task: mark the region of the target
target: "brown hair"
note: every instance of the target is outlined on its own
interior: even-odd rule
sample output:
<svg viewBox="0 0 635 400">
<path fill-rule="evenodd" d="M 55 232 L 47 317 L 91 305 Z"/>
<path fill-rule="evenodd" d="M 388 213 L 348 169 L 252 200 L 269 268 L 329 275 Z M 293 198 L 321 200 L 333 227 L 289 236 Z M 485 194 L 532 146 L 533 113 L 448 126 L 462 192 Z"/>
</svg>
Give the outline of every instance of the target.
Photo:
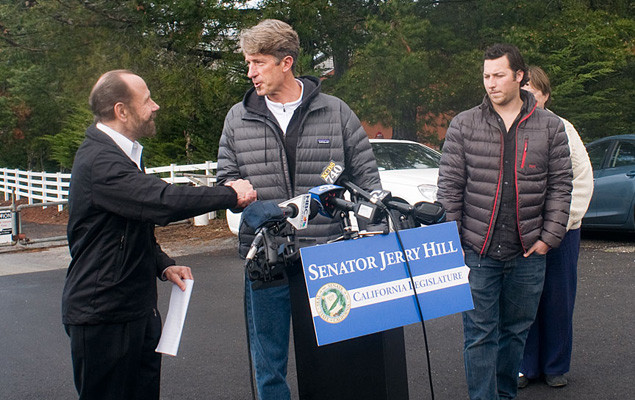
<svg viewBox="0 0 635 400">
<path fill-rule="evenodd" d="M 295 70 L 296 62 L 299 55 L 300 44 L 298 35 L 289 24 L 279 20 L 271 19 L 267 19 L 262 21 L 254 27 L 244 30 L 240 36 L 240 45 L 244 54 L 252 55 L 255 54 L 262 54 L 274 56 L 279 63 L 284 57 L 289 56 L 293 57 L 293 65 L 292 70 Z"/>
<path fill-rule="evenodd" d="M 524 86 L 528 81 L 528 70 L 526 65 L 520 52 L 516 46 L 509 44 L 502 44 L 495 44 L 487 48 L 484 53 L 484 60 L 493 60 L 505 56 L 507 57 L 510 67 L 514 74 L 518 71 L 523 71 L 523 77 L 520 83 L 520 87 Z"/>
<path fill-rule="evenodd" d="M 546 108 L 551 102 L 551 89 L 549 77 L 547 75 L 544 70 L 537 66 L 530 66 L 528 71 L 529 73 L 529 84 L 534 88 L 538 90 L 548 97 L 547 101 L 544 103 Z"/>
<path fill-rule="evenodd" d="M 119 102 L 129 104 L 133 96 L 126 82 L 120 77 L 125 74 L 134 75 L 134 73 L 128 70 L 121 69 L 107 72 L 102 75 L 94 86 L 89 96 L 89 104 L 93 113 L 95 122 L 110 121 L 115 120 L 114 105 Z"/>
</svg>

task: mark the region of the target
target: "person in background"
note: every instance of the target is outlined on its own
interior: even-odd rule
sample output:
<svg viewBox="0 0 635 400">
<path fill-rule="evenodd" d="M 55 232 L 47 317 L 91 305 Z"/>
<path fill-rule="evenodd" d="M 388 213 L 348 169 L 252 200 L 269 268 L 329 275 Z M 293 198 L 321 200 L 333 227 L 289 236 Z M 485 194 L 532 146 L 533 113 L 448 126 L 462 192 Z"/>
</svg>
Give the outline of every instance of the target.
<svg viewBox="0 0 635 400">
<path fill-rule="evenodd" d="M 154 237 L 154 227 L 219 209 L 243 207 L 255 200 L 257 195 L 248 181 L 242 180 L 215 187 L 172 186 L 155 176 L 143 173 L 142 148 L 137 139 L 156 135 L 154 119 L 159 106 L 153 101 L 144 79 L 127 70 L 113 70 L 102 75 L 92 89 L 89 100 L 95 121 L 86 131 L 86 138 L 77 151 L 72 169 L 69 198 L 68 242 L 72 259 L 67 271 L 62 300 L 62 320 L 70 340 L 74 380 L 80 400 L 159 400 L 161 355 L 155 351 L 161 334 L 161 318 L 157 309 L 157 278 L 171 281 L 185 291 L 184 279 L 193 279 L 190 267 L 179 266 L 161 250 Z"/>
<path fill-rule="evenodd" d="M 519 388 L 525 388 L 531 380 L 537 379 L 544 375 L 547 384 L 552 387 L 562 387 L 568 384 L 565 374 L 569 371 L 572 350 L 573 314 L 576 294 L 577 276 L 577 266 L 580 244 L 580 231 L 581 221 L 589 205 L 593 191 L 593 173 L 591 164 L 583 142 L 573 125 L 568 121 L 560 117 L 564 124 L 569 146 L 573 173 L 573 188 L 566 233 L 559 247 L 552 249 L 547 253 L 545 282 L 536 318 L 529 332 L 525 347 L 518 384 Z M 545 108 L 551 103 L 551 86 L 547 75 L 540 67 L 532 66 L 528 68 L 530 81 L 522 88 L 534 94 L 539 108 Z"/>
<path fill-rule="evenodd" d="M 520 88 L 528 81 L 527 68 L 518 49 L 512 45 L 499 44 L 489 47 L 484 53 L 483 82 L 486 93 L 482 104 L 459 114 L 453 119 L 447 132 L 439 168 L 438 199 L 445 208 L 448 221 L 456 221 L 469 272 L 469 280 L 475 309 L 463 313 L 464 339 L 464 357 L 469 396 L 473 400 L 510 399 L 516 398 L 519 368 L 528 331 L 535 318 L 544 281 L 546 252 L 551 248 L 557 247 L 565 234 L 569 208 L 572 176 L 568 145 L 563 123 L 552 113 L 537 107 L 534 97 Z"/>
</svg>

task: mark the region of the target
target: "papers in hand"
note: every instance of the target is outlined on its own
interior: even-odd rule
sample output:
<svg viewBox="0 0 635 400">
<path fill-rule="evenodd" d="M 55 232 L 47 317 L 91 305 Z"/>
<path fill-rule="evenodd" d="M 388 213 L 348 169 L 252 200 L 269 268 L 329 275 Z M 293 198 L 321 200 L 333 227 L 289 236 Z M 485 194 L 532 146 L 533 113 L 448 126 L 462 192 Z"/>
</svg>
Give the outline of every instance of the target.
<svg viewBox="0 0 635 400">
<path fill-rule="evenodd" d="M 159 343 L 155 351 L 169 355 L 176 356 L 178 349 L 192 291 L 193 284 L 193 280 L 185 279 L 186 290 L 182 291 L 176 284 L 173 284 L 168 312 Z"/>
</svg>

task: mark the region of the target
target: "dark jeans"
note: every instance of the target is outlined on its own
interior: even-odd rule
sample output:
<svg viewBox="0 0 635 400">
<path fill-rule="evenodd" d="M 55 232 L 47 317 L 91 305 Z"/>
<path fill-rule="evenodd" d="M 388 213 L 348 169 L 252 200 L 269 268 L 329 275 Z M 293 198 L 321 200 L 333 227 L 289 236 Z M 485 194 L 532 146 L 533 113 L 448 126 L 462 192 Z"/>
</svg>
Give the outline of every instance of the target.
<svg viewBox="0 0 635 400">
<path fill-rule="evenodd" d="M 148 317 L 119 324 L 89 325 L 64 325 L 70 340 L 75 386 L 81 400 L 158 400 L 160 388 L 161 355 L 155 352 L 161 333 L 161 317 L 156 309 Z"/>
<path fill-rule="evenodd" d="M 470 250 L 466 250 L 466 264 L 470 268 L 469 281 L 474 302 L 474 309 L 463 313 L 464 337 L 464 358 L 469 395 L 472 400 L 512 399 L 516 397 L 518 373 L 528 331 L 535 318 L 544 282 L 545 268 L 545 256 L 534 254 L 527 258 L 520 256 L 504 263 L 487 257 L 479 258 L 478 254 Z"/>
<path fill-rule="evenodd" d="M 538 378 L 542 375 L 563 375 L 569 371 L 572 348 L 573 314 L 576 294 L 577 278 L 577 266 L 580 243 L 580 229 L 568 231 L 558 248 L 552 249 L 547 253 L 545 283 L 540 302 L 536 319 L 531 328 L 526 342 L 523 361 L 520 371 L 530 379 Z"/>
</svg>

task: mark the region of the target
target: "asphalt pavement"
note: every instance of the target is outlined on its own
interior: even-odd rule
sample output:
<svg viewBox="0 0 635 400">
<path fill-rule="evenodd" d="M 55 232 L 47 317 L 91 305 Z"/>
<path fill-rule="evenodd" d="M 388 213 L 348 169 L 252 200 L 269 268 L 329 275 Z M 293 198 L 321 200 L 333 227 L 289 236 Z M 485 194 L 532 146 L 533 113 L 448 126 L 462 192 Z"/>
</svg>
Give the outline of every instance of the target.
<svg viewBox="0 0 635 400">
<path fill-rule="evenodd" d="M 635 240 L 620 236 L 613 239 L 600 235 L 583 238 L 579 267 L 578 292 L 574 322 L 574 348 L 568 387 L 553 389 L 540 381 L 519 392 L 518 399 L 635 399 L 633 355 L 635 351 L 633 308 L 635 280 Z M 232 238 L 182 250 L 175 246 L 167 251 L 178 253 L 177 263 L 192 266 L 195 279 L 193 293 L 178 356 L 163 356 L 162 399 L 251 399 L 249 371 L 245 339 L 242 301 L 243 291 L 243 263 L 235 254 Z M 0 394 L 0 400 L 71 399 L 76 398 L 73 385 L 69 343 L 61 323 L 60 300 L 69 256 L 66 247 L 0 253 Z M 426 322 L 435 395 L 436 399 L 467 399 L 462 354 L 462 328 L 459 314 Z M 405 327 L 410 399 L 431 399 L 421 325 Z M 160 309 L 165 317 L 169 298 L 170 284 L 160 282 Z M 295 365 L 292 355 L 289 368 L 289 381 L 296 400 Z"/>
</svg>

